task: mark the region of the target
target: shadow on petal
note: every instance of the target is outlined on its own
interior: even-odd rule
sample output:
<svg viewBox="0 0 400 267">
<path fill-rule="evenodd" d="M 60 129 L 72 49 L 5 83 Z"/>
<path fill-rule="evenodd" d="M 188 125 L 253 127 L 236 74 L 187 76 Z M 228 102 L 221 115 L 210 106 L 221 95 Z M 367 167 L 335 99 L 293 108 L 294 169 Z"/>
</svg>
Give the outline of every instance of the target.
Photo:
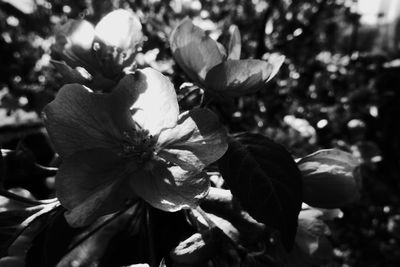
<svg viewBox="0 0 400 267">
<path fill-rule="evenodd" d="M 83 76 L 80 72 L 75 69 L 72 68 L 64 62 L 63 61 L 51 60 L 52 65 L 56 68 L 58 72 L 62 75 L 64 84 L 65 83 L 79 83 L 84 84 L 88 82 L 92 77 L 88 76 Z"/>
<path fill-rule="evenodd" d="M 96 71 L 94 66 L 96 65 L 96 60 L 93 54 L 92 47 L 95 34 L 93 25 L 85 20 L 81 20 L 69 19 L 65 24 L 57 26 L 56 29 L 55 43 L 52 47 L 52 50 L 62 56 L 63 59 L 70 65 L 74 67 L 80 66 L 84 67 L 93 73 Z"/>
<path fill-rule="evenodd" d="M 101 148 L 112 149 L 119 145 L 124 131 L 132 128 L 133 123 L 129 109 L 125 103 L 131 101 L 125 96 L 110 94 L 106 94 L 94 93 L 85 87 L 79 84 L 69 84 L 62 87 L 54 100 L 43 110 L 46 128 L 57 152 L 64 158 L 78 151 L 96 148 Z"/>
<path fill-rule="evenodd" d="M 158 142 L 161 148 L 158 154 L 163 158 L 178 165 L 185 170 L 201 171 L 206 166 L 218 160 L 227 151 L 227 134 L 226 130 L 219 121 L 217 116 L 208 109 L 194 109 L 181 114 L 177 126 L 171 129 L 166 130 L 161 133 Z"/>
<path fill-rule="evenodd" d="M 68 209 L 66 216 L 67 220 L 72 226 L 77 227 L 86 225 L 103 215 L 117 211 L 121 208 L 127 200 L 136 196 L 126 183 L 127 171 L 127 163 L 111 151 L 100 149 L 95 149 L 76 153 L 64 160 L 56 176 L 56 184 L 57 196 L 64 207 Z"/>
<path fill-rule="evenodd" d="M 145 130 L 148 130 L 151 135 L 158 135 L 161 130 L 171 128 L 175 126 L 178 120 L 179 110 L 177 99 L 174 87 L 170 80 L 159 72 L 150 68 L 146 68 L 141 70 L 137 70 L 134 74 L 126 75 L 114 90 L 115 95 L 118 95 L 118 99 L 129 99 L 129 102 L 125 101 L 128 104 L 132 114 L 132 119 Z"/>
<path fill-rule="evenodd" d="M 177 166 L 167 167 L 167 165 L 160 161 L 153 160 L 146 165 L 146 167 L 133 174 L 130 180 L 130 185 L 133 191 L 154 207 L 166 211 L 174 212 L 184 208 L 195 207 L 199 201 L 207 195 L 210 184 L 208 177 L 205 173 L 197 173 L 184 170 Z"/>
</svg>

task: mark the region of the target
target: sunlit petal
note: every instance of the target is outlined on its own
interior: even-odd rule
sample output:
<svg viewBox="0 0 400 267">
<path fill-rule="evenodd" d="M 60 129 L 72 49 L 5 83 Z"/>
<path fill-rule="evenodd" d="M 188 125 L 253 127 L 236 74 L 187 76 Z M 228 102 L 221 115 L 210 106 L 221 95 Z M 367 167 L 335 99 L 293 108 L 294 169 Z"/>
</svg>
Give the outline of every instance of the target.
<svg viewBox="0 0 400 267">
<path fill-rule="evenodd" d="M 224 61 L 227 57 L 227 52 L 225 48 L 221 43 L 217 42 L 216 41 L 217 45 L 217 46 L 221 55 L 222 55 Z"/>
<path fill-rule="evenodd" d="M 160 147 L 159 155 L 169 161 L 177 164 L 184 169 L 189 170 L 201 170 L 206 166 L 220 158 L 227 151 L 227 134 L 225 129 L 220 123 L 217 116 L 209 110 L 205 109 L 194 109 L 180 115 L 178 125 L 174 128 L 163 131 L 160 135 L 158 141 Z"/>
<path fill-rule="evenodd" d="M 222 62 L 224 58 L 219 50 L 216 42 L 206 35 L 206 33 L 201 29 L 193 24 L 187 17 L 178 25 L 172 33 L 170 39 L 170 44 L 173 55 L 178 64 L 193 81 L 203 83 L 207 73 L 214 66 Z"/>
<path fill-rule="evenodd" d="M 122 207 L 126 200 L 135 197 L 134 193 L 124 183 L 127 170 L 126 163 L 122 158 L 111 151 L 102 149 L 95 149 L 78 152 L 67 158 L 63 161 L 59 170 L 56 176 L 56 185 L 57 195 L 62 205 L 68 210 L 66 217 L 69 223 L 74 226 L 82 226 L 90 223 L 97 218 L 103 215 L 117 211 Z M 131 165 L 129 169 L 135 169 Z"/>
<path fill-rule="evenodd" d="M 241 38 L 239 30 L 237 26 L 235 25 L 231 25 L 229 29 L 230 37 L 228 48 L 228 60 L 236 60 L 240 59 L 241 51 Z"/>
<path fill-rule="evenodd" d="M 94 93 L 82 85 L 76 84 L 69 84 L 62 87 L 54 100 L 44 108 L 45 126 L 54 145 L 57 152 L 64 158 L 78 151 L 96 148 L 118 149 L 124 131 L 131 129 L 133 122 L 127 104 L 124 105 L 129 99 L 118 94 L 104 94 Z"/>
<path fill-rule="evenodd" d="M 204 173 L 194 173 L 184 170 L 177 166 L 167 168 L 167 166 L 162 162 L 153 160 L 147 164 L 145 168 L 140 170 L 132 175 L 131 182 L 131 187 L 134 192 L 153 206 L 162 210 L 171 212 L 186 208 L 197 206 L 198 201 L 205 197 L 209 189 L 209 181 L 207 175 Z"/>
<path fill-rule="evenodd" d="M 134 13 L 121 9 L 119 9 L 111 12 L 101 19 L 99 23 L 95 26 L 95 32 L 96 40 L 100 41 L 107 45 L 119 48 L 123 50 L 135 49 L 137 45 L 141 42 L 142 38 L 142 27 L 140 21 Z"/>
<path fill-rule="evenodd" d="M 134 100 L 131 109 L 133 114 L 132 117 L 135 122 L 155 136 L 163 129 L 174 127 L 178 121 L 179 109 L 176 97 L 175 89 L 169 79 L 156 70 L 149 68 L 144 68 L 146 69 L 136 71 L 135 74 L 128 75 L 122 79 L 120 83 L 115 90 L 116 94 L 126 95 L 126 98 Z"/>
<path fill-rule="evenodd" d="M 207 74 L 205 82 L 207 89 L 222 93 L 229 96 L 238 96 L 250 93 L 254 93 L 263 87 L 267 81 L 269 81 L 276 73 L 282 63 L 283 62 L 272 64 L 266 61 L 250 59 L 245 60 L 229 60 L 218 65 L 211 69 Z"/>
</svg>

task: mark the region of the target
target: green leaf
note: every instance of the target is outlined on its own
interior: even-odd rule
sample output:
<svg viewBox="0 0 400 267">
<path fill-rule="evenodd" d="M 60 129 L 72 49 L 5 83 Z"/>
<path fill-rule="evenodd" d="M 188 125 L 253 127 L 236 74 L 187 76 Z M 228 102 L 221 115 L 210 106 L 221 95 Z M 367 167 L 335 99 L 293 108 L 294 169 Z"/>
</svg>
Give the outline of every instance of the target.
<svg viewBox="0 0 400 267">
<path fill-rule="evenodd" d="M 245 133 L 236 136 L 236 140 L 232 139 L 227 152 L 219 161 L 220 172 L 230 188 L 233 194 L 252 217 L 268 226 L 280 231 L 282 242 L 288 251 L 293 245 L 297 227 L 298 215 L 301 209 L 302 197 L 302 184 L 300 172 L 288 151 L 282 146 L 261 135 Z"/>
</svg>

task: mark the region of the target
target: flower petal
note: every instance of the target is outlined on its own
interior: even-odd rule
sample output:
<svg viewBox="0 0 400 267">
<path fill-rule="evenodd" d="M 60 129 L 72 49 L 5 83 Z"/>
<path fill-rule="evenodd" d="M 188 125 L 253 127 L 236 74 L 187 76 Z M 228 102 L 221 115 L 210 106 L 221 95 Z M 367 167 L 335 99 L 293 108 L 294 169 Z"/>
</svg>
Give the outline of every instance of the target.
<svg viewBox="0 0 400 267">
<path fill-rule="evenodd" d="M 109 13 L 101 19 L 95 28 L 95 36 L 96 40 L 100 41 L 109 46 L 116 47 L 123 50 L 135 50 L 137 46 L 141 43 L 143 35 L 141 30 L 142 26 L 137 16 L 133 13 L 123 9 L 119 9 L 113 11 Z"/>
<path fill-rule="evenodd" d="M 132 128 L 133 123 L 129 109 L 129 105 L 134 101 L 121 94 L 104 94 L 94 93 L 85 87 L 79 84 L 69 84 L 62 87 L 53 101 L 45 107 L 44 112 L 45 125 L 56 150 L 61 157 L 65 158 L 78 151 L 96 148 L 118 149 L 124 132 Z"/>
<path fill-rule="evenodd" d="M 229 29 L 230 37 L 228 48 L 228 60 L 238 60 L 240 59 L 241 51 L 241 36 L 238 27 L 235 25 L 231 25 Z"/>
<path fill-rule="evenodd" d="M 206 166 L 219 159 L 227 151 L 227 133 L 225 129 L 220 123 L 216 115 L 208 109 L 194 109 L 181 114 L 177 126 L 174 128 L 163 131 L 160 135 L 158 141 L 160 148 L 158 155 L 169 161 L 177 164 L 182 168 L 186 170 L 195 170 L 200 171 Z"/>
<path fill-rule="evenodd" d="M 173 56 L 179 65 L 192 80 L 201 83 L 203 83 L 207 73 L 211 68 L 223 61 L 223 56 L 218 49 L 217 42 L 208 37 L 204 31 L 192 23 L 190 19 L 186 18 L 175 28 L 170 37 L 170 44 Z"/>
<path fill-rule="evenodd" d="M 252 59 L 248 59 L 246 60 L 229 60 L 214 67 L 208 72 L 205 80 L 206 88 L 213 91 L 222 93 L 229 96 L 238 96 L 255 92 L 262 88 L 268 80 L 269 81 L 276 73 L 275 69 L 279 69 L 281 62 L 278 66 L 265 61 Z"/>
<path fill-rule="evenodd" d="M 120 93 L 127 95 L 127 99 L 134 99 L 134 104 L 130 107 L 133 113 L 132 118 L 137 123 L 143 128 L 149 131 L 149 133 L 155 136 L 159 134 L 161 130 L 173 127 L 176 125 L 178 119 L 179 111 L 175 90 L 173 85 L 169 80 L 169 79 L 156 70 L 150 68 L 146 68 L 142 70 L 138 70 L 132 75 L 127 75 L 120 83 L 115 90 L 116 94 Z"/>
<path fill-rule="evenodd" d="M 188 171 L 186 171 L 177 166 L 167 168 L 166 164 L 160 161 L 153 160 L 148 163 L 145 168 L 133 174 L 130 185 L 133 191 L 153 206 L 159 209 L 172 212 L 177 211 L 183 208 L 193 207 L 197 205 L 198 201 L 206 196 L 208 192 L 210 184 L 207 175 L 204 173 L 195 173 Z"/>
<path fill-rule="evenodd" d="M 92 77 L 90 77 L 90 74 L 86 75 L 82 75 L 82 73 L 77 70 L 72 68 L 66 64 L 67 63 L 61 61 L 51 60 L 52 65 L 56 68 L 58 72 L 62 75 L 64 83 L 82 83 L 80 84 L 86 83 L 92 79 Z"/>
<path fill-rule="evenodd" d="M 55 43 L 52 48 L 55 52 L 59 53 L 68 64 L 74 67 L 80 66 L 87 68 L 90 72 L 94 71 L 91 66 L 95 66 L 95 59 L 92 52 L 92 47 L 95 34 L 93 25 L 87 21 L 82 19 L 78 20 L 70 19 L 64 24 L 60 26 L 56 29 Z"/>
<path fill-rule="evenodd" d="M 129 187 L 124 186 L 126 171 L 126 162 L 120 159 L 122 158 L 111 151 L 103 149 L 94 149 L 79 152 L 74 154 L 68 158 L 64 159 L 56 176 L 56 188 L 57 196 L 62 204 L 68 211 L 66 214 L 66 219 L 72 226 L 77 227 L 89 224 L 101 216 L 119 210 L 128 199 L 135 197 L 135 195 Z"/>
<path fill-rule="evenodd" d="M 311 255 L 316 252 L 319 246 L 319 239 L 328 231 L 328 227 L 321 219 L 323 212 L 315 209 L 309 210 L 304 210 L 300 212 L 298 222 L 298 227 L 296 237 L 296 243 L 306 254 Z"/>
</svg>

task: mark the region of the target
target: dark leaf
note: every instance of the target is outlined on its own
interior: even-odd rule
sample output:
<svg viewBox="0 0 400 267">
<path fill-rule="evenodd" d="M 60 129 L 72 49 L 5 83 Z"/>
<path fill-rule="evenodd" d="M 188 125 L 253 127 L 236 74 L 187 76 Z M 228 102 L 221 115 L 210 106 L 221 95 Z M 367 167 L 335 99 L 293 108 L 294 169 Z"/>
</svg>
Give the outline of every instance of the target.
<svg viewBox="0 0 400 267">
<path fill-rule="evenodd" d="M 220 171 L 231 190 L 233 194 L 252 217 L 270 227 L 279 230 L 282 241 L 287 251 L 293 246 L 294 238 L 296 233 L 298 216 L 301 208 L 302 198 L 302 184 L 300 172 L 288 151 L 282 146 L 259 134 L 250 134 L 246 133 L 235 136 L 237 137 L 231 140 L 228 151 L 219 161 L 219 165 Z"/>
<path fill-rule="evenodd" d="M 25 197 L 25 196 L 15 194 L 29 193 L 28 191 L 15 189 L 12 191 L 0 191 L 0 257 L 6 255 L 9 247 L 24 228 L 28 226 L 36 217 L 41 216 L 41 214 L 51 210 L 56 206 L 56 202 L 46 204 L 40 201 L 36 201 Z"/>
<path fill-rule="evenodd" d="M 3 149 L 1 150 L 4 166 L 4 176 L 0 180 L 3 180 L 3 185 L 5 188 L 20 187 L 26 188 L 36 196 L 40 198 L 46 198 L 49 194 L 49 190 L 44 185 L 45 179 L 56 174 L 58 168 L 46 167 L 37 163 L 35 154 L 21 142 L 17 147 L 16 150 L 11 150 Z M 44 151 L 46 148 L 42 146 Z"/>
<path fill-rule="evenodd" d="M 9 230 L 9 235 L 1 239 L 1 246 L 2 244 L 0 255 L 0 266 L 8 266 L 6 263 L 10 266 L 27 266 L 26 259 L 27 254 L 33 243 L 33 241 L 46 225 L 49 217 L 53 215 L 58 204 L 58 202 L 52 202 L 54 203 L 45 204 L 38 206 L 27 208 L 25 210 L 26 216 L 22 222 L 21 220 L 24 210 L 12 210 L 3 213 L 2 227 L 0 227 L 1 231 Z M 14 220 L 20 223 L 4 227 Z M 28 210 L 31 212 L 35 211 L 36 212 L 28 217 Z"/>
<path fill-rule="evenodd" d="M 185 239 L 194 233 L 194 229 L 189 225 L 186 219 L 185 215 L 183 211 L 175 212 L 166 212 L 150 207 L 150 225 L 154 241 L 156 257 L 156 261 L 160 262 L 162 258 L 169 254 L 170 251 L 179 244 L 179 242 Z"/>
<path fill-rule="evenodd" d="M 85 232 L 85 236 L 84 240 L 76 244 L 74 242 L 73 248 L 58 262 L 57 267 L 65 267 L 77 265 L 78 266 L 98 266 L 103 256 L 107 249 L 111 239 L 118 233 L 124 230 L 128 225 L 131 220 L 131 217 L 136 215 L 138 205 L 134 205 L 125 211 L 121 213 L 108 216 L 108 217 L 98 230 L 92 231 L 98 228 L 93 225 L 94 229 L 89 228 L 88 236 Z"/>
<path fill-rule="evenodd" d="M 5 252 L 10 244 L 10 243 L 14 237 L 16 232 L 20 229 L 20 224 L 27 218 L 31 215 L 37 211 L 30 209 L 22 209 L 20 210 L 14 210 L 4 211 L 0 212 L 0 257 L 5 254 Z"/>
<path fill-rule="evenodd" d="M 55 266 L 56 264 L 66 252 L 74 236 L 78 233 L 79 229 L 76 229 L 69 226 L 65 219 L 64 215 L 65 209 L 61 207 L 59 207 L 58 211 L 53 217 L 48 220 L 48 225 L 35 239 L 32 246 L 27 255 L 27 267 L 40 266 L 46 267 Z"/>
</svg>

